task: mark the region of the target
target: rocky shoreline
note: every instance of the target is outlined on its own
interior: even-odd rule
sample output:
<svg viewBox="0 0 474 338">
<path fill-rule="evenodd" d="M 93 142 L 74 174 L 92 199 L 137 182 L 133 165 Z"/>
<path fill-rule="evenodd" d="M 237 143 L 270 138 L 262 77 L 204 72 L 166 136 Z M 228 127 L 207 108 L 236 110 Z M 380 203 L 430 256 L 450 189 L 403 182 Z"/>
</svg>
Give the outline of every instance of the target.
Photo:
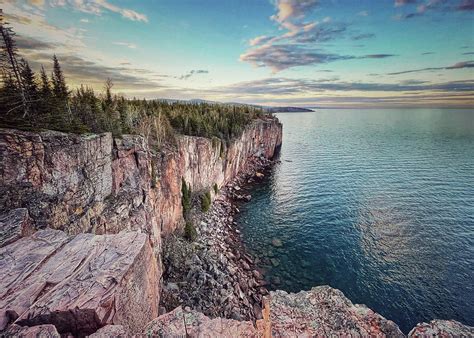
<svg viewBox="0 0 474 338">
<path fill-rule="evenodd" d="M 249 201 L 252 197 L 247 193 L 243 193 L 249 185 L 256 183 L 264 177 L 264 173 L 274 165 L 278 160 L 270 160 L 263 157 L 254 157 L 249 159 L 246 169 L 220 190 L 215 196 L 211 209 L 206 213 L 200 212 L 195 207 L 192 218 L 199 236 L 195 242 L 190 242 L 179 236 L 173 235 L 164 240 L 163 247 L 164 277 L 161 302 L 161 313 L 171 310 L 179 306 L 188 307 L 212 317 L 220 317 L 238 320 L 249 320 L 254 321 L 262 318 L 262 299 L 269 294 L 266 287 L 268 283 L 250 255 L 246 252 L 240 237 L 240 232 L 234 219 L 239 210 L 236 204 Z"/>
</svg>

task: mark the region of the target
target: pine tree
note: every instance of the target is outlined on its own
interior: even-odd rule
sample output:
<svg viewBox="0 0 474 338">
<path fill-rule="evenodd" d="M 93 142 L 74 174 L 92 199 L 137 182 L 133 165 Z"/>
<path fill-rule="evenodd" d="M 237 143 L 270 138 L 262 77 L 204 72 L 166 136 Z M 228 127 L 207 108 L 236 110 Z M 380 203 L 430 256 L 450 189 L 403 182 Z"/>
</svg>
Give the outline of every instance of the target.
<svg viewBox="0 0 474 338">
<path fill-rule="evenodd" d="M 25 59 L 21 59 L 20 64 L 20 74 L 22 81 L 24 89 L 29 97 L 30 97 L 32 103 L 37 100 L 38 92 L 38 87 L 36 81 L 35 75 L 28 63 Z"/>
<path fill-rule="evenodd" d="M 49 100 L 51 97 L 52 92 L 51 91 L 51 85 L 48 77 L 43 66 L 41 66 L 40 78 L 41 80 L 41 87 L 40 94 L 42 99 L 45 100 Z"/>
<path fill-rule="evenodd" d="M 51 113 L 51 109 L 53 105 L 52 98 L 52 93 L 51 84 L 43 66 L 41 66 L 40 77 L 40 87 L 38 95 L 39 97 L 39 103 L 38 105 L 40 112 L 42 118 L 44 123 L 47 124 Z"/>
<path fill-rule="evenodd" d="M 53 58 L 53 70 L 52 77 L 53 89 L 53 93 L 56 99 L 57 99 L 64 102 L 67 101 L 69 94 L 65 79 L 63 73 L 56 55 L 54 55 Z"/>
</svg>

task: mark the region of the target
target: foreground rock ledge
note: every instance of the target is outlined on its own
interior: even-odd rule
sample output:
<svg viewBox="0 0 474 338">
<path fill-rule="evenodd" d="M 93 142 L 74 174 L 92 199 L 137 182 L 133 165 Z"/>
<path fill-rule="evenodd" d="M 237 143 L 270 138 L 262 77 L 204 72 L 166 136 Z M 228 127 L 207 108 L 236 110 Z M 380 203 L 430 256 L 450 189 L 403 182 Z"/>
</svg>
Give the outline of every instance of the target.
<svg viewBox="0 0 474 338">
<path fill-rule="evenodd" d="M 89 334 L 108 324 L 120 324 L 131 332 L 140 332 L 147 322 L 158 316 L 159 286 L 159 278 L 158 267 L 146 234 L 135 232 L 120 233 L 115 235 L 104 235 L 80 234 L 71 240 L 61 231 L 48 229 L 36 232 L 33 236 L 21 239 L 10 245 L 0 249 L 1 264 L 0 269 L 2 275 L 7 277 L 0 280 L 0 315 L 1 331 L 11 321 L 20 326 L 33 326 L 52 323 L 60 333 L 71 333 L 75 335 Z"/>
<path fill-rule="evenodd" d="M 327 286 L 320 286 L 307 291 L 291 294 L 281 291 L 271 292 L 265 301 L 265 307 L 263 313 L 264 319 L 258 320 L 255 328 L 252 322 L 242 322 L 233 320 L 218 318 L 211 319 L 195 311 L 178 308 L 171 312 L 162 316 L 148 324 L 143 334 L 174 337 L 181 336 L 200 337 L 204 336 L 221 337 L 260 337 L 267 336 L 280 337 L 295 336 L 302 337 L 321 336 L 342 336 L 346 337 L 361 336 L 372 336 L 405 337 L 397 325 L 391 321 L 386 319 L 363 305 L 354 305 L 340 291 Z"/>
</svg>

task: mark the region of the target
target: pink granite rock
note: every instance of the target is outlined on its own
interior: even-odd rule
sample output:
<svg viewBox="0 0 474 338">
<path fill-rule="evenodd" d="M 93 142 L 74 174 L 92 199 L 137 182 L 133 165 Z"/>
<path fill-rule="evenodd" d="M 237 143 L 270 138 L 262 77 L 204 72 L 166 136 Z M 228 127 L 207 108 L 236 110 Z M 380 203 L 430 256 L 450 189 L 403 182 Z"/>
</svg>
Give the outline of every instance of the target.
<svg viewBox="0 0 474 338">
<path fill-rule="evenodd" d="M 459 322 L 452 320 L 434 320 L 429 323 L 420 323 L 409 332 L 409 337 L 420 337 L 424 338 L 435 337 L 445 338 L 458 337 L 474 337 L 474 327 L 464 325 Z"/>
<path fill-rule="evenodd" d="M 60 338 L 61 336 L 56 329 L 54 325 L 49 324 L 30 327 L 24 327 L 14 324 L 12 324 L 5 333 L 5 337 L 11 337 L 34 338 Z"/>
<path fill-rule="evenodd" d="M 159 269 L 146 234 L 135 232 L 122 233 L 114 235 L 104 235 L 80 234 L 58 250 L 59 245 L 48 250 L 50 246 L 45 240 L 42 247 L 37 239 L 54 235 L 62 239 L 66 238 L 63 232 L 51 230 L 43 230 L 28 238 L 24 238 L 2 249 L 7 251 L 11 261 L 0 267 L 0 272 L 6 271 L 10 279 L 1 282 L 7 286 L 0 299 L 0 307 L 4 324 L 19 317 L 15 323 L 22 326 L 33 326 L 43 324 L 54 324 L 60 333 L 88 334 L 107 324 L 121 324 L 131 331 L 140 331 L 145 324 L 158 315 L 159 289 Z M 33 266 L 25 256 L 25 250 L 35 257 L 42 253 L 41 257 L 35 259 L 38 263 Z"/>
<path fill-rule="evenodd" d="M 286 337 L 290 335 L 305 337 L 322 336 L 351 337 L 355 336 L 400 337 L 405 337 L 396 324 L 371 310 L 363 305 L 352 304 L 341 291 L 327 286 L 319 286 L 307 291 L 301 291 L 295 294 L 289 294 L 283 291 L 271 292 L 269 298 L 271 329 L 272 337 Z"/>
<path fill-rule="evenodd" d="M 113 337 L 116 338 L 123 337 L 127 337 L 131 336 L 122 325 L 108 325 L 103 327 L 94 333 L 87 337 L 94 338 L 109 338 Z"/>
<path fill-rule="evenodd" d="M 259 337 L 258 332 L 251 322 L 231 320 L 231 319 L 216 318 L 212 319 L 196 311 L 190 310 L 183 310 L 180 306 L 174 310 L 159 317 L 148 324 L 143 333 L 148 336 L 171 337 Z"/>
<path fill-rule="evenodd" d="M 64 232 L 55 230 L 47 229 L 36 233 L 30 237 L 22 238 L 0 249 L 0 274 L 3 278 L 0 278 L 0 330 L 3 330 L 9 322 L 15 320 L 21 313 L 27 309 L 30 304 L 37 296 L 41 292 L 43 281 L 31 278 L 48 260 L 53 254 L 67 242 L 68 238 Z M 17 293 L 17 290 L 29 294 L 26 298 Z"/>
</svg>

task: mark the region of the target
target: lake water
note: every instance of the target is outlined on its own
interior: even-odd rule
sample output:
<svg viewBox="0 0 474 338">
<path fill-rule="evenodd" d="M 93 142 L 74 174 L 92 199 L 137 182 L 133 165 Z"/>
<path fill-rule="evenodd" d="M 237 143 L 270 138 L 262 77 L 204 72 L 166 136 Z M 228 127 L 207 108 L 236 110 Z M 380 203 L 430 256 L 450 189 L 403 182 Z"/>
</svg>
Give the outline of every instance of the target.
<svg viewBox="0 0 474 338">
<path fill-rule="evenodd" d="M 252 188 L 252 201 L 243 205 L 238 219 L 246 248 L 261 260 L 259 264 L 266 272 L 272 288 L 295 292 L 326 284 L 339 289 L 354 303 L 363 303 L 399 325 L 405 333 L 418 322 L 434 319 L 455 319 L 469 325 L 474 325 L 474 110 L 393 109 L 389 110 L 319 110 L 313 113 L 281 113 L 277 115 L 283 124 L 283 144 L 280 162 L 259 186 Z M 272 239 L 282 240 L 282 247 L 272 245 Z"/>
</svg>

